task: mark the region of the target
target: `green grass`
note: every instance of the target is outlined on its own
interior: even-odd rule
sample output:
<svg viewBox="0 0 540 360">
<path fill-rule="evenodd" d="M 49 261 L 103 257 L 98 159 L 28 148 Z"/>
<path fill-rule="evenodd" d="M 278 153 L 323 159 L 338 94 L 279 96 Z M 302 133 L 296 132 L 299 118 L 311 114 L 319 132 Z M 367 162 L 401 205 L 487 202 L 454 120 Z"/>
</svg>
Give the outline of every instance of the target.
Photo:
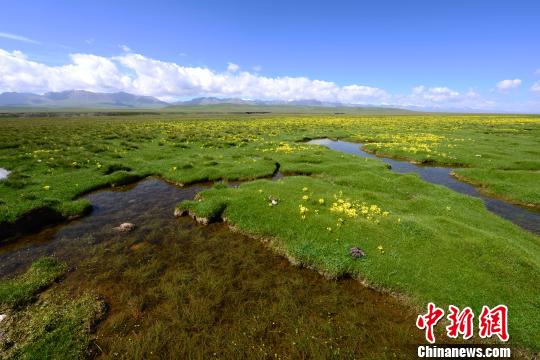
<svg viewBox="0 0 540 360">
<path fill-rule="evenodd" d="M 345 137 L 355 141 L 370 143 L 365 147 L 382 155 L 401 157 L 417 161 L 465 166 L 471 169 L 455 171 L 460 175 L 481 183 L 485 190 L 516 202 L 524 202 L 538 206 L 540 202 L 540 182 L 536 181 L 540 167 L 538 140 L 540 129 L 538 117 L 530 116 L 397 116 L 303 115 L 263 116 L 233 115 L 173 115 L 150 115 L 112 116 L 60 117 L 29 119 L 3 119 L 0 123 L 0 166 L 13 171 L 9 179 L 0 182 L 0 222 L 12 222 L 30 210 L 47 207 L 68 216 L 84 213 L 89 204 L 82 199 L 75 202 L 78 196 L 99 187 L 129 182 L 149 175 L 157 175 L 176 182 L 185 183 L 223 178 L 234 179 L 250 179 L 270 175 L 273 171 L 276 155 L 286 153 L 286 148 L 279 148 L 277 144 L 282 141 L 292 144 L 303 139 L 318 137 Z"/>
<path fill-rule="evenodd" d="M 34 297 L 38 293 L 45 288 L 49 286 L 62 275 L 67 271 L 67 267 L 65 263 L 61 263 L 53 258 L 44 258 L 35 261 L 25 273 L 12 279 L 0 281 L 0 310 L 7 307 L 11 308 L 16 307 L 20 307 L 29 303 Z"/>
<path fill-rule="evenodd" d="M 406 159 L 416 162 L 467 168 L 454 171 L 460 176 L 480 186 L 488 193 L 522 204 L 540 207 L 540 184 L 538 172 L 540 168 L 540 153 L 538 143 L 540 136 L 540 129 L 538 125 L 538 116 L 500 116 L 472 115 L 460 117 L 449 117 L 442 121 L 440 117 L 419 117 L 417 124 L 406 122 L 399 124 L 386 120 L 366 126 L 361 135 L 352 135 L 351 140 L 367 143 L 365 149 L 378 155 Z"/>
<path fill-rule="evenodd" d="M 0 354 L 3 358 L 20 359 L 82 359 L 87 358 L 87 351 L 90 341 L 90 334 L 97 319 L 103 316 L 105 308 L 103 302 L 90 295 L 84 295 L 74 300 L 69 299 L 65 294 L 49 294 L 46 299 L 30 306 L 19 312 L 10 315 L 2 326 L 5 331 L 4 338 L 10 340 L 11 346 L 2 346 L 0 341 Z"/>
<path fill-rule="evenodd" d="M 487 193 L 492 196 L 504 198 L 511 202 L 515 202 L 533 207 L 539 208 L 540 199 L 537 187 L 540 182 L 540 173 L 538 170 L 534 171 L 522 170 L 505 170 L 468 168 L 454 171 L 459 179 L 478 186 Z"/>
</svg>

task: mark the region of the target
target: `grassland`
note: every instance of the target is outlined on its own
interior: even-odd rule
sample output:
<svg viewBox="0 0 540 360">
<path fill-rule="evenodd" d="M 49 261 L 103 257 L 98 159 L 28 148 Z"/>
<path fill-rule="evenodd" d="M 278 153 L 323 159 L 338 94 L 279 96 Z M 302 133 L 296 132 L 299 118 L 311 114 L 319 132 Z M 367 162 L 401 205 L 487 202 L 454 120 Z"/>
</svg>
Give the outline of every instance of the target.
<svg viewBox="0 0 540 360">
<path fill-rule="evenodd" d="M 464 116 L 350 116 L 346 115 L 272 116 L 226 115 L 221 116 L 164 114 L 158 116 L 76 117 L 37 119 L 3 119 L 0 123 L 0 166 L 14 172 L 7 180 L 0 182 L 0 222 L 7 226 L 33 209 L 51 209 L 67 217 L 82 213 L 90 205 L 79 195 L 103 186 L 128 182 L 152 175 L 183 184 L 211 180 L 254 180 L 235 188 L 219 186 L 204 192 L 197 201 L 181 203 L 181 207 L 201 216 L 224 217 L 233 228 L 253 236 L 271 239 L 271 246 L 295 261 L 334 277 L 346 274 L 360 278 L 376 287 L 406 295 L 414 305 L 422 305 L 431 300 L 440 305 L 470 306 L 477 311 L 485 304 L 494 305 L 505 302 L 510 308 L 510 330 L 513 343 L 538 351 L 540 342 L 539 295 L 537 285 L 540 281 L 540 244 L 537 237 L 488 212 L 480 201 L 422 181 L 417 176 L 393 174 L 382 163 L 303 144 L 304 140 L 322 137 L 341 138 L 364 143 L 369 151 L 419 162 L 464 167 L 455 171 L 457 175 L 482 187 L 484 191 L 516 202 L 538 207 L 540 203 L 539 157 L 540 118 L 533 116 L 468 115 Z M 280 181 L 256 180 L 273 174 L 276 162 L 281 165 L 281 172 L 290 175 Z M 355 261 L 347 254 L 352 246 L 361 247 L 368 256 Z M 272 207 L 269 198 L 279 199 Z"/>
</svg>

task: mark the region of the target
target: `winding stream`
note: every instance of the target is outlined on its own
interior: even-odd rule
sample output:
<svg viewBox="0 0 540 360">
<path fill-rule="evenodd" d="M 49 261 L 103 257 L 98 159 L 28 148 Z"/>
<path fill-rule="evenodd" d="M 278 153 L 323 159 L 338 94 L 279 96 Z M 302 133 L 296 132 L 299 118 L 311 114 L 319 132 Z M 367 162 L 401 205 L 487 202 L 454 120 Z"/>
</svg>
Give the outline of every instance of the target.
<svg viewBox="0 0 540 360">
<path fill-rule="evenodd" d="M 488 210 L 510 221 L 523 228 L 536 234 L 540 235 L 540 213 L 534 210 L 519 206 L 491 197 L 482 194 L 473 186 L 458 180 L 450 175 L 452 168 L 444 167 L 434 167 L 414 164 L 406 161 L 401 161 L 383 157 L 379 157 L 364 151 L 361 148 L 363 144 L 344 141 L 339 140 L 335 141 L 330 139 L 315 139 L 306 143 L 316 145 L 322 145 L 334 150 L 350 154 L 355 154 L 367 158 L 380 160 L 390 165 L 392 171 L 399 173 L 416 173 L 424 180 L 431 183 L 445 186 L 457 192 L 481 199 L 485 204 Z"/>
</svg>

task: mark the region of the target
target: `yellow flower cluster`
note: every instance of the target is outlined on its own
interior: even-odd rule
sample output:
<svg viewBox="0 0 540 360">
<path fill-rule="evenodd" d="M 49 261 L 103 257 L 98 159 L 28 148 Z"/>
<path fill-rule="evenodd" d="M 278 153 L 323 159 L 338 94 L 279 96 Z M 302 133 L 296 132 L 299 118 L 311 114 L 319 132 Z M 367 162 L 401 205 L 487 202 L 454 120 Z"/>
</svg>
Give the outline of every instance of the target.
<svg viewBox="0 0 540 360">
<path fill-rule="evenodd" d="M 292 146 L 290 143 L 282 141 L 277 144 L 276 146 L 274 142 L 268 142 L 268 144 L 272 147 L 266 148 L 259 148 L 260 151 L 265 152 L 288 153 L 292 153 L 305 150 L 311 149 L 307 146 L 294 144 Z"/>
<path fill-rule="evenodd" d="M 339 199 L 338 202 L 334 202 L 331 207 L 329 211 L 337 213 L 342 213 L 347 216 L 352 218 L 353 217 L 357 217 L 358 215 L 357 209 L 354 206 L 354 205 L 349 202 L 342 200 L 344 199 Z"/>
<path fill-rule="evenodd" d="M 380 218 L 389 216 L 390 213 L 387 211 L 383 211 L 378 205 L 374 204 L 369 205 L 365 202 L 353 201 L 341 198 L 342 194 L 341 191 L 339 195 L 333 195 L 336 200 L 332 205 L 330 211 L 337 214 L 342 214 L 350 218 L 355 218 L 359 216 L 363 216 L 364 218 L 377 224 L 380 222 Z"/>
<path fill-rule="evenodd" d="M 299 210 L 301 218 L 304 219 L 306 218 L 306 214 L 309 210 L 309 209 L 301 204 L 299 206 Z"/>
<path fill-rule="evenodd" d="M 426 158 L 430 158 L 434 155 L 450 159 L 456 159 L 447 152 L 436 151 L 442 147 L 451 148 L 455 148 L 456 144 L 442 144 L 443 141 L 462 141 L 465 139 L 450 139 L 445 137 L 445 136 L 427 133 L 399 134 L 388 134 L 384 133 L 378 135 L 379 142 L 371 142 L 367 145 L 367 149 L 375 147 L 378 149 L 393 151 L 398 150 L 413 154 L 426 154 Z"/>
<path fill-rule="evenodd" d="M 306 186 L 302 190 L 303 195 L 301 203 L 299 205 L 299 213 L 302 220 L 306 219 L 308 212 L 318 216 L 320 211 L 326 208 L 327 209 L 338 216 L 336 226 L 338 228 L 344 225 L 345 221 L 344 219 L 350 218 L 351 219 L 362 217 L 376 224 L 378 224 L 382 218 L 390 215 L 390 211 L 383 211 L 377 204 L 367 204 L 366 202 L 352 201 L 344 197 L 341 191 L 333 196 L 335 200 L 329 208 L 325 206 L 326 201 L 323 197 L 319 198 L 313 195 Z M 312 211 L 305 205 L 310 204 L 316 207 Z M 332 227 L 325 227 L 327 231 L 332 232 Z"/>
</svg>

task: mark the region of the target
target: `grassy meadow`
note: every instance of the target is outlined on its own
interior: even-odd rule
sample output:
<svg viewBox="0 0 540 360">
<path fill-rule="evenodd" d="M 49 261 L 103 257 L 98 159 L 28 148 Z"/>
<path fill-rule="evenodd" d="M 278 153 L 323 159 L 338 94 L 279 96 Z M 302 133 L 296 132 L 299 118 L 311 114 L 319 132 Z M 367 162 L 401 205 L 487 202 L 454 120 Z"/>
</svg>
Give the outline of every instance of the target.
<svg viewBox="0 0 540 360">
<path fill-rule="evenodd" d="M 455 167 L 456 176 L 479 187 L 484 193 L 535 209 L 540 208 L 540 117 L 520 115 L 353 115 L 311 114 L 307 115 L 191 114 L 164 113 L 155 115 L 103 116 L 69 115 L 44 118 L 0 118 L 0 165 L 13 173 L 0 183 L 0 226 L 8 226 L 37 209 L 50 210 L 66 218 L 84 214 L 91 204 L 80 196 L 98 188 L 135 182 L 149 176 L 156 176 L 178 185 L 212 181 L 243 181 L 239 188 L 218 184 L 200 193 L 196 199 L 180 202 L 177 207 L 199 217 L 225 220 L 232 230 L 267 241 L 269 247 L 293 262 L 318 271 L 329 278 L 352 276 L 375 288 L 399 295 L 413 309 L 422 309 L 429 300 L 444 308 L 451 304 L 462 307 L 471 306 L 478 315 L 482 305 L 508 304 L 511 344 L 536 352 L 540 351 L 540 289 L 540 243 L 538 237 L 489 212 L 481 201 L 423 181 L 415 174 L 395 174 L 382 162 L 341 153 L 305 143 L 309 139 L 329 137 L 365 144 L 364 149 L 377 154 L 427 164 Z M 32 278 L 41 268 L 33 266 L 27 274 L 0 282 L 0 305 L 14 307 L 24 304 L 26 311 L 38 305 L 27 303 L 45 284 Z M 74 323 L 66 312 L 67 327 L 83 334 L 72 341 L 85 345 L 89 321 L 102 311 L 93 296 L 83 295 L 77 300 L 69 300 L 74 313 L 80 310 L 78 300 L 95 304 Z M 66 269 L 48 264 L 43 272 L 46 284 L 55 280 Z M 361 248 L 367 256 L 355 260 L 348 254 L 351 247 Z M 277 181 L 271 179 L 277 164 L 285 176 Z M 20 286 L 20 296 L 8 290 Z"/>
</svg>

